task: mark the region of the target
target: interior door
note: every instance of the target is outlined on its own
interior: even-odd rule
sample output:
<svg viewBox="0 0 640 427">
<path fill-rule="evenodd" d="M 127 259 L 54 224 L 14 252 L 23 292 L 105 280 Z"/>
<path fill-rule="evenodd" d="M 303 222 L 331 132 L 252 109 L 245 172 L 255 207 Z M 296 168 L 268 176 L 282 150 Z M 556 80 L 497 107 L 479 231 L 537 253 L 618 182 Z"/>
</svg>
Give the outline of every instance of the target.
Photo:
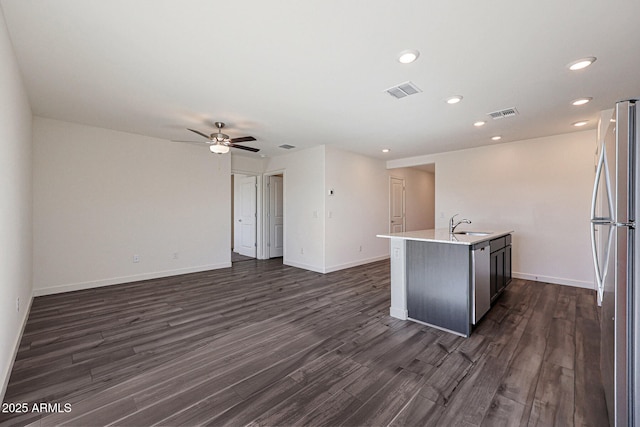
<svg viewBox="0 0 640 427">
<path fill-rule="evenodd" d="M 256 198 L 257 190 L 256 186 L 257 180 L 256 176 L 238 176 L 236 180 L 236 188 L 235 219 L 234 228 L 235 226 L 235 241 L 234 250 L 240 254 L 251 257 L 256 257 Z"/>
<path fill-rule="evenodd" d="M 405 232 L 405 183 L 404 179 L 391 177 L 390 186 L 390 233 Z"/>
<path fill-rule="evenodd" d="M 282 257 L 284 245 L 283 236 L 284 213 L 283 206 L 283 176 L 269 176 L 268 188 L 269 196 L 269 206 L 268 215 L 269 229 L 268 258 Z"/>
</svg>

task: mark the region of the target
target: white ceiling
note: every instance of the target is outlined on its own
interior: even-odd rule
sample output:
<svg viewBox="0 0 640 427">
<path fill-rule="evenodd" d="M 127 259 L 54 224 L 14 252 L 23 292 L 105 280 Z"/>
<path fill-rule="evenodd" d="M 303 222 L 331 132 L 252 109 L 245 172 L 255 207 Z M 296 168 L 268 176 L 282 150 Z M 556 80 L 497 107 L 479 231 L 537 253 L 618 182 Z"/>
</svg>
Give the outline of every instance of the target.
<svg viewBox="0 0 640 427">
<path fill-rule="evenodd" d="M 625 0 L 409 1 L 369 0 L 275 1 L 151 0 L 0 0 L 35 115 L 172 140 L 199 140 L 187 127 L 211 133 L 213 121 L 226 121 L 230 137 L 253 135 L 258 141 L 247 144 L 270 156 L 286 152 L 277 146 L 288 143 L 301 149 L 325 143 L 382 159 L 393 159 L 491 144 L 492 135 L 502 135 L 505 142 L 595 128 L 599 111 L 613 107 L 615 101 L 640 96 L 640 0 Z M 424 92 L 399 100 L 384 92 L 388 87 L 411 80 Z M 586 55 L 599 58 L 590 68 L 576 72 L 568 71 L 567 64 Z M 515 106 L 521 114 L 514 118 L 492 121 L 486 113 Z M 417 49 L 422 54 L 414 64 L 402 65 L 396 60 L 400 50 Z M 570 106 L 571 99 L 593 96 L 593 102 L 581 107 Z M 463 102 L 448 106 L 445 98 L 462 94 Z M 576 130 L 571 123 L 584 119 L 590 120 L 587 126 Z M 476 129 L 472 123 L 486 119 L 487 125 Z M 242 150 L 235 154 L 258 156 Z"/>
</svg>

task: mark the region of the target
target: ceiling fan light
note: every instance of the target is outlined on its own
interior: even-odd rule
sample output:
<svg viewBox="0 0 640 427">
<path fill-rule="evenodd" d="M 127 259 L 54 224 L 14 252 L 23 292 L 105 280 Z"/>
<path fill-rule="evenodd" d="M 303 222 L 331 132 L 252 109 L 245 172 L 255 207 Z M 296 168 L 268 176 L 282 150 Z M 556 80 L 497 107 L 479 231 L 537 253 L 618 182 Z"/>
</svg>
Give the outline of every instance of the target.
<svg viewBox="0 0 640 427">
<path fill-rule="evenodd" d="M 413 62 L 419 57 L 419 53 L 417 50 L 409 49 L 411 50 L 406 50 L 401 52 L 398 56 L 398 61 L 403 64 L 408 64 Z"/>
<path fill-rule="evenodd" d="M 229 152 L 230 148 L 227 146 L 219 144 L 211 144 L 209 148 L 212 153 L 220 154 L 224 154 Z"/>
<path fill-rule="evenodd" d="M 590 97 L 586 97 L 584 98 L 580 98 L 573 101 L 572 100 L 572 105 L 576 106 L 580 106 L 586 104 L 592 100 L 592 98 Z"/>
<path fill-rule="evenodd" d="M 575 71 L 583 69 L 589 66 L 595 62 L 597 58 L 595 57 L 585 57 L 587 58 L 582 58 L 571 63 L 566 66 L 572 71 Z"/>
</svg>

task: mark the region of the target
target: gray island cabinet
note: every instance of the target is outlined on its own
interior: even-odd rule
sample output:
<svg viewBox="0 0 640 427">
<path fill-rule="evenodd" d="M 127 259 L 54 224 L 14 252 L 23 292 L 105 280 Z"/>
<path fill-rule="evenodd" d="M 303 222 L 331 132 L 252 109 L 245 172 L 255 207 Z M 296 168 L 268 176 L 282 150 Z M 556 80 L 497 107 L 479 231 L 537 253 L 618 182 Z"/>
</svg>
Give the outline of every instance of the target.
<svg viewBox="0 0 640 427">
<path fill-rule="evenodd" d="M 379 235 L 377 237 L 390 238 L 391 270 L 391 302 L 390 315 L 396 318 L 415 321 L 463 336 L 470 336 L 473 327 L 490 308 L 492 304 L 505 288 L 511 278 L 511 231 L 489 232 L 461 232 L 452 234 L 447 230 L 437 229 Z"/>
</svg>

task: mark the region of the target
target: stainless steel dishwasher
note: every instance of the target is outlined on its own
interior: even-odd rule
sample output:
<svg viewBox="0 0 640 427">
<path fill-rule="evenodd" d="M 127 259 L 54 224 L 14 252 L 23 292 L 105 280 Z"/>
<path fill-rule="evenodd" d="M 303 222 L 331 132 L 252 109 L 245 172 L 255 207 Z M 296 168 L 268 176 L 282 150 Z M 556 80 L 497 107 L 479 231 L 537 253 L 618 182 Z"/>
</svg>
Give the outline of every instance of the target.
<svg viewBox="0 0 640 427">
<path fill-rule="evenodd" d="M 483 317 L 490 308 L 491 299 L 490 290 L 490 254 L 489 241 L 478 243 L 472 247 L 471 254 L 471 312 L 472 316 L 471 321 L 474 325 Z"/>
</svg>

